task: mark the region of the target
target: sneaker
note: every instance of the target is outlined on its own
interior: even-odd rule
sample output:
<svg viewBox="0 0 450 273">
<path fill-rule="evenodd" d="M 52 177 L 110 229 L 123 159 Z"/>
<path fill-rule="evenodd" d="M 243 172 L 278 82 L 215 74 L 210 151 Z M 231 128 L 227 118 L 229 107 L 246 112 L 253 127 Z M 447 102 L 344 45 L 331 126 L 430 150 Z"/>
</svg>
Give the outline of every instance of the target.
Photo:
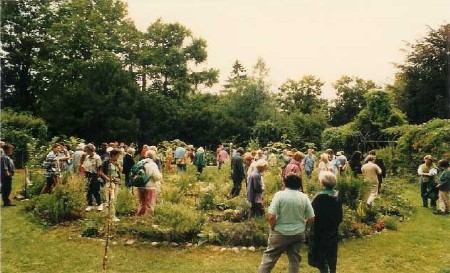
<svg viewBox="0 0 450 273">
<path fill-rule="evenodd" d="M 88 212 L 92 210 L 93 210 L 94 207 L 93 206 L 89 206 L 84 210 Z"/>
<path fill-rule="evenodd" d="M 104 209 L 103 204 L 100 204 L 97 208 L 98 211 L 102 211 Z"/>
<path fill-rule="evenodd" d="M 115 217 L 113 218 L 113 222 L 118 222 L 121 220 L 119 218 Z"/>
</svg>

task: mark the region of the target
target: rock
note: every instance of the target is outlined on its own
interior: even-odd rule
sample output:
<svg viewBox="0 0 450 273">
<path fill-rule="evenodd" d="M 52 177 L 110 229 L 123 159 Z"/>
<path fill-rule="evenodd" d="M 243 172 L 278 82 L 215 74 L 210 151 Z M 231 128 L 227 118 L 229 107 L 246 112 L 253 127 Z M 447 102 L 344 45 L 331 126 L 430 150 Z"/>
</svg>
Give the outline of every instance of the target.
<svg viewBox="0 0 450 273">
<path fill-rule="evenodd" d="M 243 251 L 248 250 L 248 248 L 246 247 L 241 247 L 242 252 Z"/>
<path fill-rule="evenodd" d="M 236 253 L 239 253 L 239 248 L 237 247 L 233 247 L 231 250 Z"/>
<path fill-rule="evenodd" d="M 178 247 L 180 245 L 178 243 L 172 242 L 171 241 L 170 246 L 174 247 Z"/>
<path fill-rule="evenodd" d="M 125 244 L 125 245 L 130 246 L 128 245 L 133 245 L 135 242 L 135 240 L 131 239 L 130 239 L 126 241 Z"/>
<path fill-rule="evenodd" d="M 255 247 L 252 246 L 248 248 L 249 251 L 254 252 L 255 252 L 256 248 L 255 250 Z"/>
<path fill-rule="evenodd" d="M 192 243 L 189 243 L 185 246 L 190 247 L 194 246 L 193 245 Z"/>
<path fill-rule="evenodd" d="M 112 242 L 112 246 L 113 245 L 115 246 L 119 244 L 116 242 Z"/>
<path fill-rule="evenodd" d="M 215 246 L 211 248 L 212 253 L 213 252 L 217 252 L 221 251 L 221 248 L 217 246 Z"/>
<path fill-rule="evenodd" d="M 223 252 L 227 250 L 227 248 L 222 248 L 221 247 L 220 252 Z"/>
<path fill-rule="evenodd" d="M 151 245 L 154 246 L 158 246 L 159 244 L 159 242 L 152 242 Z"/>
</svg>

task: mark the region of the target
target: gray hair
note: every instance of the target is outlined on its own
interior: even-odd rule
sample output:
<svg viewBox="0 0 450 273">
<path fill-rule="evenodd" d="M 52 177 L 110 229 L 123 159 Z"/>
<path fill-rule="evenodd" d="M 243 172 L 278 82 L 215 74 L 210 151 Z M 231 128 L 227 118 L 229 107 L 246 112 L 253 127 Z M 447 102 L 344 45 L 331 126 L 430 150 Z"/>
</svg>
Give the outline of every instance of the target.
<svg viewBox="0 0 450 273">
<path fill-rule="evenodd" d="M 156 158 L 156 152 L 153 150 L 148 150 L 145 155 L 147 158 L 154 159 Z"/>
<path fill-rule="evenodd" d="M 128 153 L 134 155 L 135 153 L 135 149 L 133 147 L 129 147 L 127 150 Z"/>
<path fill-rule="evenodd" d="M 319 175 L 319 182 L 324 185 L 325 188 L 330 189 L 334 188 L 336 186 L 337 182 L 337 178 L 335 174 L 330 171 L 322 171 Z"/>
</svg>

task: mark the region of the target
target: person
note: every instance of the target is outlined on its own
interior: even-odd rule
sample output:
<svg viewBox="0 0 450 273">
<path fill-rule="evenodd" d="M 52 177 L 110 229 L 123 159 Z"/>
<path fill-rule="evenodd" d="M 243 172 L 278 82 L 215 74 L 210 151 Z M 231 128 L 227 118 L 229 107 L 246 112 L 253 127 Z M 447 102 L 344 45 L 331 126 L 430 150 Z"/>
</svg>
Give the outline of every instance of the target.
<svg viewBox="0 0 450 273">
<path fill-rule="evenodd" d="M 255 163 L 256 170 L 250 176 L 247 187 L 247 199 L 251 204 L 251 217 L 260 216 L 264 216 L 263 197 L 264 199 L 263 193 L 265 189 L 265 185 L 263 175 L 267 168 L 268 164 L 264 159 L 260 159 Z"/>
<path fill-rule="evenodd" d="M 432 208 L 436 208 L 437 194 L 437 190 L 435 187 L 435 179 L 434 177 L 437 173 L 437 171 L 433 164 L 433 160 L 431 155 L 426 155 L 424 158 L 424 163 L 419 166 L 417 172 L 419 176 L 419 180 L 421 188 L 421 195 L 423 203 L 423 207 L 428 207 L 428 199 L 430 199 L 430 204 Z"/>
<path fill-rule="evenodd" d="M 361 169 L 362 165 L 361 160 L 362 162 L 362 155 L 361 151 L 355 151 L 351 156 L 349 164 L 355 178 L 358 174 L 362 174 Z"/>
<path fill-rule="evenodd" d="M 194 156 L 193 163 L 197 168 L 197 174 L 200 175 L 202 174 L 203 170 L 206 165 L 206 161 L 203 147 L 199 147 L 196 152 Z"/>
<path fill-rule="evenodd" d="M 375 158 L 375 156 L 371 155 L 369 155 L 368 160 L 368 162 L 362 166 L 361 170 L 365 181 L 371 185 L 371 189 L 368 198 L 366 202 L 369 206 L 373 203 L 374 199 L 378 196 L 378 175 L 382 175 L 382 171 L 380 167 L 378 165 L 374 164 Z"/>
<path fill-rule="evenodd" d="M 314 155 L 314 150 L 312 149 L 308 149 L 307 155 L 305 156 L 304 161 L 304 166 L 306 175 L 308 179 L 311 179 L 311 175 L 314 168 L 315 161 L 316 159 Z"/>
<path fill-rule="evenodd" d="M 122 171 L 125 177 L 125 185 L 128 186 L 130 181 L 130 173 L 131 169 L 135 164 L 134 156 L 135 154 L 135 150 L 133 147 L 129 147 L 126 152 L 126 153 L 123 158 L 123 169 Z"/>
<path fill-rule="evenodd" d="M 96 148 L 93 144 L 90 143 L 85 146 L 84 150 L 86 154 L 84 160 L 82 164 L 82 168 L 84 169 L 87 185 L 87 191 L 86 196 L 88 204 L 85 210 L 88 212 L 94 209 L 93 202 L 94 197 L 96 202 L 98 212 L 103 210 L 102 198 L 100 193 L 101 183 L 98 178 L 99 178 L 98 174 L 101 163 L 102 165 L 101 157 L 95 152 Z"/>
<path fill-rule="evenodd" d="M 6 144 L 5 142 L 0 140 L 0 156 L 4 154 L 4 151 L 2 147 Z"/>
<path fill-rule="evenodd" d="M 144 166 L 145 171 L 149 178 L 149 180 L 144 187 L 138 187 L 138 196 L 139 204 L 136 216 L 141 216 L 145 215 L 152 216 L 156 205 L 157 195 L 160 190 L 161 185 L 162 175 L 157 166 L 155 162 L 153 161 L 157 154 L 152 150 L 148 150 L 146 155 L 146 159 L 144 159 L 146 162 Z"/>
<path fill-rule="evenodd" d="M 340 170 L 341 166 L 340 162 L 334 154 L 334 151 L 331 149 L 327 149 L 326 152 L 327 153 L 329 158 L 328 159 L 330 163 L 330 165 L 332 169 L 331 171 L 336 175 L 338 175 Z"/>
<path fill-rule="evenodd" d="M 216 152 L 217 154 L 218 169 L 219 171 L 222 167 L 224 163 L 229 157 L 229 156 L 228 152 L 224 149 L 223 145 L 220 145 Z"/>
<path fill-rule="evenodd" d="M 174 153 L 174 155 L 176 162 L 178 173 L 179 174 L 186 172 L 186 166 L 187 160 L 186 162 L 187 155 L 186 150 L 184 147 L 180 146 L 178 147 L 177 147 Z"/>
<path fill-rule="evenodd" d="M 268 246 L 264 253 L 258 269 L 258 273 L 266 273 L 271 271 L 284 251 L 287 254 L 289 262 L 289 268 L 288 272 L 293 273 L 298 273 L 299 269 L 299 265 L 301 258 L 299 251 L 304 238 L 306 227 L 311 225 L 314 220 L 314 212 L 310 201 L 306 194 L 299 191 L 302 185 L 299 177 L 295 175 L 289 175 L 284 182 L 286 189 L 275 194 L 268 210 L 268 220 L 270 227 L 270 232 L 268 240 Z"/>
<path fill-rule="evenodd" d="M 61 175 L 60 164 L 59 166 L 60 153 L 62 148 L 59 143 L 52 144 L 52 150 L 48 153 L 44 162 L 44 175 L 46 178 L 46 184 L 41 191 L 41 194 L 51 193 L 53 188 L 60 183 Z"/>
<path fill-rule="evenodd" d="M 379 174 L 378 177 L 378 194 L 382 193 L 381 192 L 381 187 L 383 182 L 383 178 L 386 178 L 386 167 L 383 160 L 376 155 L 376 151 L 375 150 L 371 150 L 369 153 L 369 155 L 371 155 L 375 157 L 375 159 L 374 163 L 378 166 L 379 166 L 382 172 L 382 174 Z"/>
<path fill-rule="evenodd" d="M 319 176 L 319 180 L 322 191 L 316 196 L 312 202 L 312 206 L 315 214 L 314 221 L 309 249 L 309 263 L 320 270 L 321 273 L 327 273 L 325 272 L 335 273 L 336 271 L 338 248 L 338 231 L 339 225 L 342 221 L 343 217 L 343 213 L 342 204 L 340 200 L 338 192 L 335 188 L 337 181 L 336 175 L 329 171 L 324 171 Z"/>
<path fill-rule="evenodd" d="M 73 155 L 73 170 L 75 174 L 80 174 L 81 172 L 81 160 L 84 153 L 84 149 L 85 145 L 84 143 L 81 143 L 77 145 L 76 150 Z"/>
<path fill-rule="evenodd" d="M 327 171 L 332 171 L 333 168 L 332 167 L 330 162 L 329 161 L 329 155 L 326 153 L 322 153 L 320 156 L 320 161 L 318 166 L 319 174 L 322 172 Z"/>
<path fill-rule="evenodd" d="M 290 174 L 294 174 L 300 177 L 302 176 L 303 162 L 304 155 L 302 152 L 296 151 L 298 152 L 295 152 L 289 164 L 286 165 L 283 172 L 283 179 L 287 179 L 285 178 Z"/>
<path fill-rule="evenodd" d="M 246 186 L 247 186 L 249 174 L 249 168 L 252 163 L 254 160 L 256 156 L 256 151 L 251 149 L 245 153 L 243 157 L 244 163 L 244 170 Z"/>
<path fill-rule="evenodd" d="M 247 183 L 249 180 L 251 175 L 257 170 L 256 165 L 256 164 L 258 160 L 263 158 L 262 155 L 263 155 L 263 151 L 261 150 L 257 150 L 255 155 L 254 159 L 249 166 L 248 170 L 247 171 Z"/>
<path fill-rule="evenodd" d="M 345 172 L 347 165 L 348 161 L 346 156 L 345 155 L 343 151 L 340 151 L 336 153 L 336 157 L 340 164 L 339 174 Z"/>
<path fill-rule="evenodd" d="M 158 154 L 158 151 L 156 146 L 150 146 L 149 145 L 148 150 L 153 150 L 155 153 L 155 158 L 153 160 L 157 165 L 158 166 L 158 170 L 162 173 L 162 161 Z M 187 154 L 184 155 L 187 156 Z"/>
<path fill-rule="evenodd" d="M 99 177 L 103 179 L 104 183 L 106 202 L 109 207 L 109 211 L 113 221 L 116 222 L 120 221 L 116 214 L 115 204 L 119 191 L 121 182 L 121 178 L 120 174 L 122 171 L 122 166 L 118 162 L 121 152 L 118 148 L 113 148 L 109 153 L 109 159 L 104 161 L 101 166 L 98 173 Z"/>
<path fill-rule="evenodd" d="M 0 162 L 1 170 L 0 174 L 1 180 L 1 193 L 3 202 L 3 206 L 16 206 L 10 199 L 10 195 L 12 191 L 12 183 L 13 177 L 15 173 L 15 168 L 14 163 L 10 156 L 12 155 L 14 148 L 13 146 L 9 144 L 2 145 L 3 153 L 0 157 Z"/>
<path fill-rule="evenodd" d="M 140 160 L 142 160 L 146 158 L 146 154 L 148 150 L 148 147 L 150 147 L 146 144 L 144 144 L 140 153 Z"/>
<path fill-rule="evenodd" d="M 170 172 L 172 171 L 173 155 L 173 151 L 171 147 L 168 147 L 165 153 L 166 161 L 165 165 L 168 172 Z"/>
<path fill-rule="evenodd" d="M 437 186 L 436 187 L 439 191 L 439 209 L 435 212 L 433 213 L 440 215 L 444 215 L 450 213 L 450 168 L 449 161 L 445 159 L 438 161 L 438 165 L 441 169 L 442 167 L 442 172 L 439 178 L 438 182 L 439 182 Z"/>
<path fill-rule="evenodd" d="M 238 147 L 236 154 L 232 157 L 231 162 L 231 177 L 233 182 L 233 186 L 231 192 L 231 196 L 232 198 L 238 196 L 239 196 L 241 189 L 242 185 L 242 181 L 245 177 L 244 166 L 243 158 L 244 150 L 241 146 L 239 149 Z"/>
</svg>

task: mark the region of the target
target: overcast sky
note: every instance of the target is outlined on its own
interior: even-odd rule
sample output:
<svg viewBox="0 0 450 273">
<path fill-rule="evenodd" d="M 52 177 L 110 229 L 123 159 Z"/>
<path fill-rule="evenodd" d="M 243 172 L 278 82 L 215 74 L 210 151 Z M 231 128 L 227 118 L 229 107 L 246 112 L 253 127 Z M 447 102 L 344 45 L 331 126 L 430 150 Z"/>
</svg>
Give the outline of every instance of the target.
<svg viewBox="0 0 450 273">
<path fill-rule="evenodd" d="M 334 92 L 329 85 L 343 75 L 357 76 L 373 81 L 382 86 L 393 82 L 395 70 L 392 62 L 402 62 L 405 54 L 400 50 L 405 47 L 405 41 L 413 42 L 427 34 L 427 25 L 434 28 L 450 21 L 450 0 L 274 0 L 270 1 L 260 0 L 125 0 L 128 4 L 129 17 L 134 21 L 138 29 L 143 31 L 160 16 L 165 23 L 178 22 L 192 30 L 194 36 L 204 38 L 207 42 L 208 59 L 207 66 L 220 69 L 221 84 L 227 78 L 236 59 L 240 60 L 249 71 L 259 57 L 263 58 L 270 69 L 269 78 L 275 89 L 288 78 L 297 80 L 305 75 L 312 74 L 326 82 L 323 97 L 334 98 Z"/>
</svg>

